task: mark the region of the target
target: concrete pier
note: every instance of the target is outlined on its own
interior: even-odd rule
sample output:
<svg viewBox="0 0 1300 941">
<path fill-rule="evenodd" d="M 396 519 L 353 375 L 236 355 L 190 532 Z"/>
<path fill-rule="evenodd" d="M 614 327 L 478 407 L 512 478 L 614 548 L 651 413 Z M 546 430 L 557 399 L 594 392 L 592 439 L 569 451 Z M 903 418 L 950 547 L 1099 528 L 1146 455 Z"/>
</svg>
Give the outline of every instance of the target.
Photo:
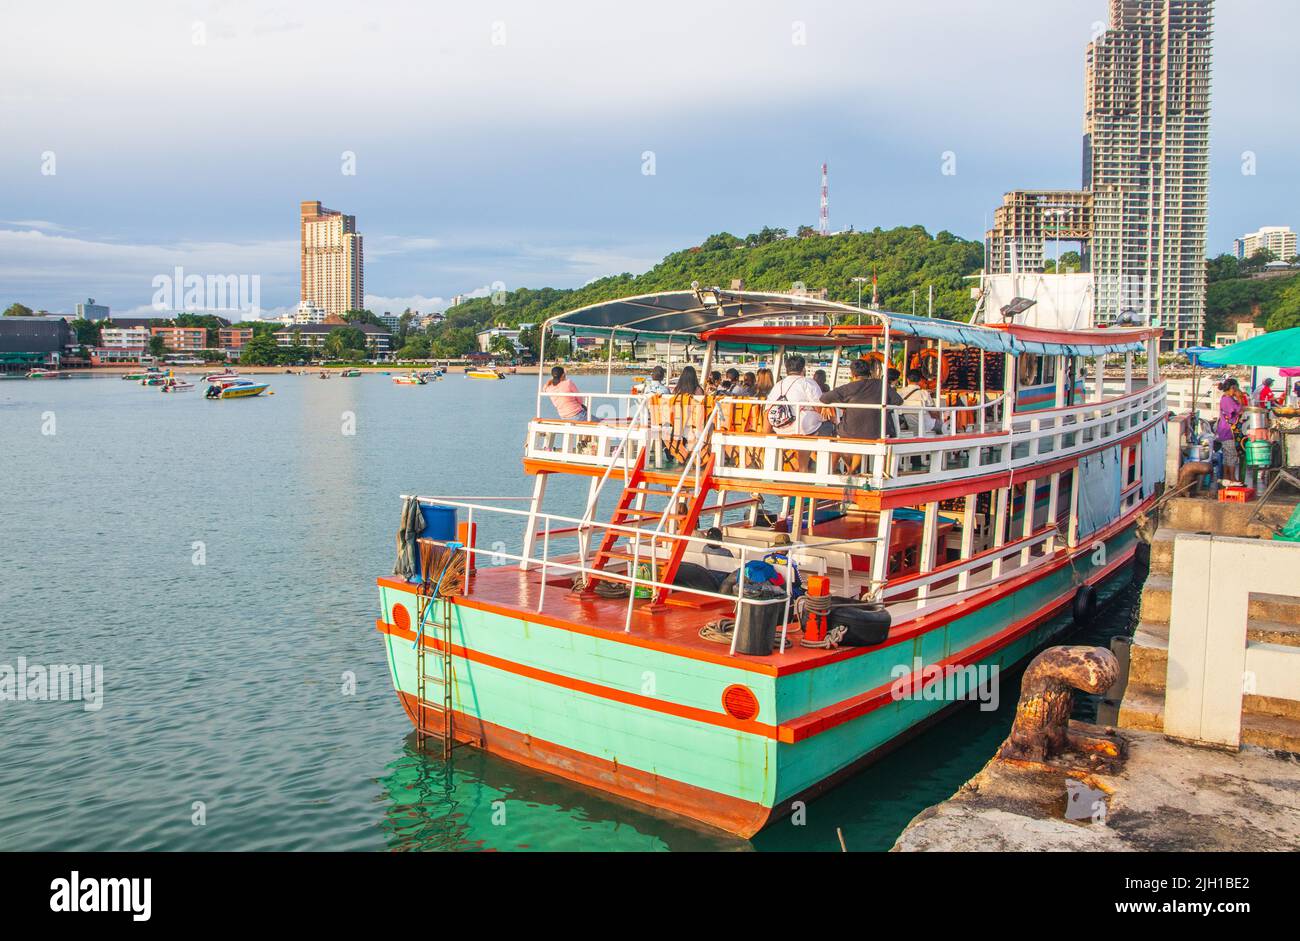
<svg viewBox="0 0 1300 941">
<path fill-rule="evenodd" d="M 1062 771 L 1029 767 L 995 757 L 950 799 L 919 814 L 900 835 L 892 851 L 1300 851 L 1300 758 L 1248 746 L 1237 753 L 1176 743 L 1159 733 L 1122 729 L 1117 732 L 1129 751 L 1121 771 L 1115 774 L 1095 773 L 1075 777 Z M 1069 779 L 1104 795 L 1093 820 L 1066 820 Z"/>
<path fill-rule="evenodd" d="M 1105 727 L 1069 722 L 1070 740 L 1109 740 L 1117 759 L 1096 766 L 1094 754 L 1063 754 L 1040 761 L 1009 760 L 1007 746 L 950 799 L 919 814 L 899 837 L 894 851 L 1023 850 L 1155 850 L 1300 851 L 1300 545 L 1271 539 L 1296 508 L 1295 498 L 1269 501 L 1251 521 L 1258 504 L 1223 503 L 1203 497 L 1174 498 L 1161 506 L 1151 542 L 1150 567 L 1135 635 L 1112 644 L 1125 669 L 1098 714 Z"/>
</svg>

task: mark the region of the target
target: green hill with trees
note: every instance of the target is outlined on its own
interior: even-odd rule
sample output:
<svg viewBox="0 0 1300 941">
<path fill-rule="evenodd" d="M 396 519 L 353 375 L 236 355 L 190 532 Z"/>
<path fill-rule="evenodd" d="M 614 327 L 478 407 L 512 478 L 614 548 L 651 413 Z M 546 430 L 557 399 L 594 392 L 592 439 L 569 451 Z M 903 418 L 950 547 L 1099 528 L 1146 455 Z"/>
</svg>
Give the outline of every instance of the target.
<svg viewBox="0 0 1300 941">
<path fill-rule="evenodd" d="M 926 310 L 929 288 L 933 285 L 936 316 L 965 320 L 972 314 L 971 285 L 962 278 L 979 272 L 983 259 L 982 243 L 965 240 L 945 231 L 932 236 L 921 226 L 819 237 L 803 226 L 795 237 L 783 229 L 768 227 L 742 238 L 725 232 L 709 236 L 701 245 L 670 254 L 650 270 L 638 275 L 627 273 L 597 279 L 578 289 L 522 288 L 489 297 L 471 299 L 447 310 L 445 322 L 424 336 L 409 333 L 400 337 L 399 355 L 456 356 L 474 349 L 474 332 L 493 325 L 537 324 L 565 311 L 617 297 L 662 291 L 688 289 L 692 282 L 727 288 L 734 279 L 743 279 L 746 289 L 779 291 L 827 289 L 829 299 L 849 303 L 857 302 L 859 285 L 852 281 L 853 277 L 877 278 L 879 302 L 888 309 L 911 311 L 915 291 L 918 312 Z M 536 350 L 536 331 L 526 331 L 520 341 Z M 864 301 L 870 297 L 871 283 L 862 284 Z"/>
<path fill-rule="evenodd" d="M 1275 259 L 1266 249 L 1245 260 L 1239 260 L 1234 255 L 1224 254 L 1207 261 L 1207 302 L 1205 340 L 1210 341 L 1216 332 L 1230 332 L 1230 323 L 1249 316 L 1254 324 L 1271 331 L 1300 326 L 1300 271 L 1290 274 L 1260 277 L 1265 265 Z"/>
</svg>

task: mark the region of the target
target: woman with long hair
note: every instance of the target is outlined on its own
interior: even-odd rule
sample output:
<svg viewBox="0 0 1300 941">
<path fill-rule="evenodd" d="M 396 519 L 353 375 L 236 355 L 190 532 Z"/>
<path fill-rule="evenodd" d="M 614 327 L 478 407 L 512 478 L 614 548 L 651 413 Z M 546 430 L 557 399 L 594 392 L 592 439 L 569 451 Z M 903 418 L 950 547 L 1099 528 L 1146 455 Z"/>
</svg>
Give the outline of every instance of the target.
<svg viewBox="0 0 1300 941">
<path fill-rule="evenodd" d="M 697 372 L 693 366 L 687 365 L 680 372 L 672 395 L 668 402 L 668 415 L 660 421 L 661 435 L 665 451 L 674 461 L 684 462 L 689 455 L 695 434 L 703 419 L 704 403 L 704 391 L 700 385 Z"/>
<path fill-rule="evenodd" d="M 575 396 L 552 396 L 550 399 L 560 418 L 570 421 L 587 421 L 587 410 L 582 399 Z M 563 367 L 556 364 L 551 371 L 551 378 L 543 387 L 543 393 L 579 392 L 578 386 L 568 377 Z"/>
<path fill-rule="evenodd" d="M 767 368 L 759 368 L 755 375 L 754 392 L 754 396 L 760 399 L 766 400 L 774 385 L 774 380 L 772 371 Z"/>
</svg>

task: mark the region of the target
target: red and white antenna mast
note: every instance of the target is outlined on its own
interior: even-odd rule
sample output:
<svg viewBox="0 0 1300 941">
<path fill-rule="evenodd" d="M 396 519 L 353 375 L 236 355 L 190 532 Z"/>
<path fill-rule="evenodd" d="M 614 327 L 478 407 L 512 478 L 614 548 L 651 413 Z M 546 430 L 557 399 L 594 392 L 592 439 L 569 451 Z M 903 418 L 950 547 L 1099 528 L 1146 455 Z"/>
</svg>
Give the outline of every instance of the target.
<svg viewBox="0 0 1300 941">
<path fill-rule="evenodd" d="M 830 235 L 828 216 L 829 210 L 828 187 L 828 165 L 824 162 L 821 167 L 821 186 L 820 201 L 819 234 L 825 236 Z"/>
</svg>

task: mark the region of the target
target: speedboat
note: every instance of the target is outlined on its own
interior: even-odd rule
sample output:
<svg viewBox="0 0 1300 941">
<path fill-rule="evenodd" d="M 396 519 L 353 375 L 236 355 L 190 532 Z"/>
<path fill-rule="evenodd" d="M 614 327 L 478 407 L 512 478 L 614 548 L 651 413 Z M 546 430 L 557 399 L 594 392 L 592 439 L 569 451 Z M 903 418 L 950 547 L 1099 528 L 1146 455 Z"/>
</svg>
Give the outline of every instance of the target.
<svg viewBox="0 0 1300 941">
<path fill-rule="evenodd" d="M 123 380 L 131 380 L 138 381 L 153 375 L 159 374 L 161 371 L 155 367 L 150 367 L 143 371 L 130 372 L 123 374 L 120 378 Z"/>
<path fill-rule="evenodd" d="M 215 382 L 220 380 L 233 379 L 238 379 L 243 378 L 235 371 L 227 369 L 219 373 L 211 373 L 202 377 L 202 381 L 207 382 Z"/>
<path fill-rule="evenodd" d="M 357 368 L 351 368 L 343 371 L 340 375 L 345 378 L 351 378 L 360 377 L 362 374 L 361 370 Z"/>
<path fill-rule="evenodd" d="M 394 384 L 411 385 L 423 385 L 427 384 L 427 380 L 421 375 L 412 373 L 408 375 L 401 375 L 392 377 Z"/>
<path fill-rule="evenodd" d="M 164 383 L 161 387 L 161 391 L 165 393 L 184 392 L 193 390 L 196 384 L 182 380 L 174 380 L 170 382 Z"/>
<path fill-rule="evenodd" d="M 205 394 L 207 398 L 220 399 L 229 399 L 259 396 L 269 388 L 268 383 L 260 383 L 246 380 L 223 384 L 212 384 Z"/>
<path fill-rule="evenodd" d="M 159 386 L 164 384 L 167 380 L 167 376 L 160 373 L 156 373 L 147 375 L 140 380 L 140 385 L 145 386 Z"/>
<path fill-rule="evenodd" d="M 494 380 L 505 379 L 504 375 L 495 369 L 481 368 L 467 370 L 465 374 L 468 379 L 479 379 Z"/>
<path fill-rule="evenodd" d="M 34 369 L 27 373 L 27 378 L 32 379 L 55 379 L 62 378 L 62 374 L 58 370 Z"/>
</svg>

